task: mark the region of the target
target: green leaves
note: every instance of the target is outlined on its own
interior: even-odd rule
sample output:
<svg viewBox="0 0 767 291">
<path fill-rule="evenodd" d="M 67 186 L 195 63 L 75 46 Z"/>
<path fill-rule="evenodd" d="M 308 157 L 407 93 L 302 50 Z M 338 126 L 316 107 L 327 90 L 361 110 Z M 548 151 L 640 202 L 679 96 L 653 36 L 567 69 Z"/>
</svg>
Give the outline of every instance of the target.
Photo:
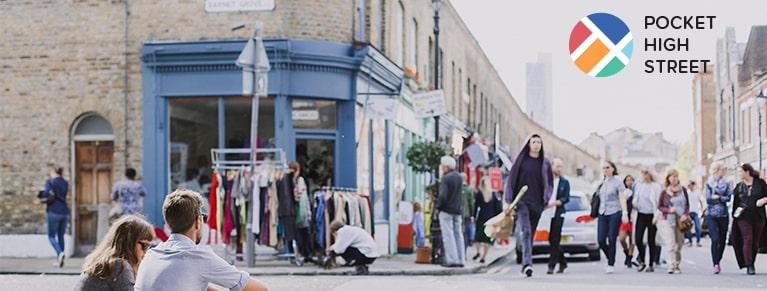
<svg viewBox="0 0 767 291">
<path fill-rule="evenodd" d="M 441 157 L 449 154 L 449 149 L 438 143 L 427 141 L 423 142 L 414 143 L 409 149 L 406 155 L 410 166 L 417 172 L 430 172 L 436 170 L 439 166 Z"/>
</svg>

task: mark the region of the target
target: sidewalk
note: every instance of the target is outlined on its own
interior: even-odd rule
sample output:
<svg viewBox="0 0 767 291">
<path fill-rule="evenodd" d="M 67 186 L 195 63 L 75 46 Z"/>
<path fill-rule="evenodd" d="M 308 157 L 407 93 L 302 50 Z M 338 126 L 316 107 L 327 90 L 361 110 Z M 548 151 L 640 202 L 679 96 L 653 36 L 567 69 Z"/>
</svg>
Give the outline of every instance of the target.
<svg viewBox="0 0 767 291">
<path fill-rule="evenodd" d="M 496 246 L 490 249 L 484 265 L 470 259 L 477 253 L 474 247 L 469 248 L 467 254 L 467 261 L 464 268 L 446 268 L 439 265 L 415 263 L 415 254 L 397 254 L 379 258 L 374 264 L 370 265 L 370 275 L 388 276 L 405 275 L 411 276 L 424 275 L 457 275 L 479 273 L 484 271 L 492 264 L 512 252 L 513 241 L 509 246 Z M 248 272 L 254 276 L 288 276 L 347 275 L 355 270 L 351 267 L 340 267 L 326 270 L 310 263 L 300 267 L 292 265 L 287 260 L 277 260 L 273 257 L 266 257 L 258 256 L 255 268 L 248 268 L 244 266 L 244 262 L 237 262 L 236 266 L 240 269 Z M 68 258 L 63 268 L 54 267 L 54 258 L 13 258 L 1 257 L 0 262 L 0 274 L 46 274 L 79 275 L 84 258 Z"/>
</svg>

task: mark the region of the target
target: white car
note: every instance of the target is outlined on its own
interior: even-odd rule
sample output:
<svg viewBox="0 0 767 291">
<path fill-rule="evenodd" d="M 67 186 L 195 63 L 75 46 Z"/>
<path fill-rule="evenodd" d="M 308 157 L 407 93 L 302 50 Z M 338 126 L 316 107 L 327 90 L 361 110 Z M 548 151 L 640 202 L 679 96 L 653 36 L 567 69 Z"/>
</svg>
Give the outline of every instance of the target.
<svg viewBox="0 0 767 291">
<path fill-rule="evenodd" d="M 600 260 L 600 251 L 597 240 L 597 230 L 596 219 L 590 218 L 590 200 L 586 193 L 582 191 L 573 190 L 570 194 L 570 200 L 565 206 L 564 223 L 561 238 L 561 246 L 564 253 L 572 255 L 581 254 L 587 254 L 590 260 Z M 548 243 L 550 223 L 555 209 L 551 209 L 543 212 L 533 238 L 533 255 L 549 255 L 549 241 Z M 521 263 L 521 248 L 518 243 L 516 248 L 517 258 L 517 264 Z"/>
</svg>

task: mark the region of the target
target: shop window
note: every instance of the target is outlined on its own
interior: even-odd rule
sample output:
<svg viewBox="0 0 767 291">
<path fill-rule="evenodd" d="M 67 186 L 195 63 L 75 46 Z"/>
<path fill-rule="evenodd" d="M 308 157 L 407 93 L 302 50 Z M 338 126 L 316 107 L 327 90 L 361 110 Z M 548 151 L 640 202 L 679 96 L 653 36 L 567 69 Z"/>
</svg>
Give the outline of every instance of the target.
<svg viewBox="0 0 767 291">
<path fill-rule="evenodd" d="M 171 190 L 177 188 L 180 184 L 198 177 L 201 185 L 210 181 L 211 174 L 210 161 L 210 150 L 217 147 L 218 139 L 218 98 L 175 98 L 168 101 L 170 124 L 169 136 L 170 140 L 170 170 L 169 177 Z"/>
<path fill-rule="evenodd" d="M 316 100 L 298 99 L 294 99 L 292 102 L 292 113 L 293 127 L 299 129 L 336 129 L 336 103 L 332 101 Z"/>
<path fill-rule="evenodd" d="M 251 114 L 251 97 L 225 97 L 224 102 L 225 122 L 224 120 L 225 147 L 230 148 L 246 148 L 250 147 Z M 275 126 L 275 116 L 274 99 L 270 98 L 262 98 L 259 102 L 259 108 L 257 142 L 259 148 L 274 148 Z"/>
</svg>

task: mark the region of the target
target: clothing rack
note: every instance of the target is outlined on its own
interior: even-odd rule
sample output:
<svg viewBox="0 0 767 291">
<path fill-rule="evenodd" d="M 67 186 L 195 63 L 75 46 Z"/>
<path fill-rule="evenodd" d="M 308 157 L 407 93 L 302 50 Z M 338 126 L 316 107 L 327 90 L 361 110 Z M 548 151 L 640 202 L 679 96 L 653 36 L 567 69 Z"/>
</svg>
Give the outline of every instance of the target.
<svg viewBox="0 0 767 291">
<path fill-rule="evenodd" d="M 356 188 L 352 188 L 338 187 L 334 187 L 324 186 L 319 189 L 319 190 L 328 191 L 335 191 L 352 192 L 356 192 L 359 190 Z"/>
</svg>

